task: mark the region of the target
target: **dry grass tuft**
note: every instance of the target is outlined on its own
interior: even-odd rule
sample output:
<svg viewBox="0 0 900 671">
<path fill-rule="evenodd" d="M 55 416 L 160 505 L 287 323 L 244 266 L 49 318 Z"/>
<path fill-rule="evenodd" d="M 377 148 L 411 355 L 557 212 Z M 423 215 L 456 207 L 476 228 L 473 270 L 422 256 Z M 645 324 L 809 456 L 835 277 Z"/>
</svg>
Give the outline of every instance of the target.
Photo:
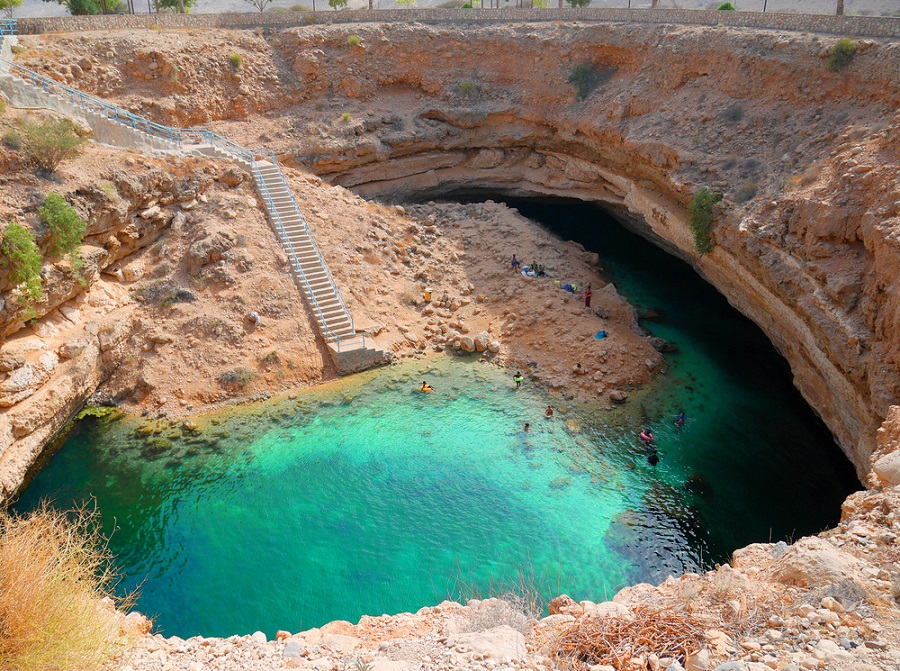
<svg viewBox="0 0 900 671">
<path fill-rule="evenodd" d="M 631 660 L 653 654 L 659 657 L 675 658 L 683 663 L 687 655 L 700 649 L 705 643 L 703 623 L 687 614 L 646 606 L 637 606 L 632 609 L 633 619 L 615 616 L 579 618 L 557 641 L 554 652 L 557 657 L 568 659 L 576 669 L 598 664 L 609 665 L 620 671 L 628 671 L 638 668 Z"/>
<path fill-rule="evenodd" d="M 99 668 L 127 643 L 123 617 L 114 607 L 128 607 L 131 601 L 112 599 L 115 574 L 111 571 L 110 554 L 100 530 L 96 512 L 86 509 L 64 512 L 43 505 L 38 511 L 22 516 L 0 511 L 0 669 L 7 671 L 76 671 Z"/>
</svg>

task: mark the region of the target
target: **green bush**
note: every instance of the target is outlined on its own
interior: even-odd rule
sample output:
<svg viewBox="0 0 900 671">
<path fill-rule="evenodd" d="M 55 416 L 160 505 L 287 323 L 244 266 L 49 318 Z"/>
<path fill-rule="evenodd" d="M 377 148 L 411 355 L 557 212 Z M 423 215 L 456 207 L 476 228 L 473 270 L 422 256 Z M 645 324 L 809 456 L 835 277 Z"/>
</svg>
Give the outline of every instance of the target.
<svg viewBox="0 0 900 671">
<path fill-rule="evenodd" d="M 690 204 L 689 209 L 692 215 L 691 228 L 694 235 L 696 251 L 702 256 L 712 250 L 711 227 L 713 220 L 713 208 L 720 198 L 707 188 L 702 188 L 695 195 Z"/>
<path fill-rule="evenodd" d="M 858 44 L 854 40 L 847 38 L 841 38 L 833 45 L 828 54 L 827 66 L 829 70 L 834 71 L 840 70 L 850 64 L 854 58 L 858 49 Z"/>
<path fill-rule="evenodd" d="M 4 133 L 2 141 L 3 145 L 12 150 L 16 151 L 21 150 L 23 145 L 21 133 L 16 128 L 10 128 Z"/>
<path fill-rule="evenodd" d="M 606 83 L 615 74 L 615 69 L 611 68 L 606 68 L 598 69 L 591 63 L 587 62 L 576 65 L 571 72 L 567 81 L 575 86 L 578 98 L 583 100 L 596 88 Z"/>
<path fill-rule="evenodd" d="M 576 8 L 587 7 L 591 4 L 591 0 L 565 0 L 571 7 Z"/>
<path fill-rule="evenodd" d="M 351 47 L 355 47 L 360 46 L 361 42 L 361 38 L 357 35 L 350 35 L 347 40 L 347 45 Z"/>
<path fill-rule="evenodd" d="M 736 7 L 730 2 L 725 2 L 720 5 L 717 8 L 718 11 L 736 11 Z"/>
<path fill-rule="evenodd" d="M 568 81 L 575 86 L 577 93 L 579 99 L 585 99 L 589 94 L 593 88 L 593 80 L 594 72 L 592 64 L 588 63 L 582 63 L 575 66 L 570 74 Z"/>
<path fill-rule="evenodd" d="M 11 223 L 5 230 L 0 247 L 0 253 L 2 257 L 0 264 L 7 268 L 10 282 L 15 286 L 24 288 L 17 300 L 22 304 L 30 306 L 42 298 L 43 292 L 42 281 L 40 275 L 42 263 L 42 258 L 31 231 L 16 223 Z"/>
<path fill-rule="evenodd" d="M 78 155 L 80 147 L 85 140 L 78 134 L 76 125 L 66 119 L 53 119 L 40 123 L 24 123 L 22 139 L 28 162 L 38 168 L 52 173 L 63 160 L 71 159 Z"/>
<path fill-rule="evenodd" d="M 50 241 L 49 252 L 54 255 L 69 255 L 75 263 L 76 268 L 80 268 L 80 247 L 86 231 L 86 222 L 80 218 L 75 210 L 58 194 L 50 192 L 47 197 L 43 206 L 39 210 L 40 220 L 50 228 Z"/>
<path fill-rule="evenodd" d="M 244 61 L 242 55 L 236 52 L 229 55 L 229 61 L 232 67 L 236 72 L 242 69 Z"/>
<path fill-rule="evenodd" d="M 461 94 L 467 96 L 475 94 L 479 88 L 478 84 L 475 80 L 469 79 L 462 79 L 458 84 L 458 89 Z"/>
<path fill-rule="evenodd" d="M 6 106 L 7 108 L 6 101 L 2 98 L 0 98 L 0 115 L 4 114 L 6 111 Z"/>
<path fill-rule="evenodd" d="M 248 386 L 255 379 L 256 375 L 253 371 L 245 368 L 238 368 L 233 370 L 224 372 L 219 376 L 218 380 L 221 385 L 227 387 L 234 387 L 242 389 Z"/>
<path fill-rule="evenodd" d="M 343 122 L 348 124 L 352 121 L 352 117 L 350 113 L 349 112 L 345 112 L 343 113 L 342 113 L 340 118 Z"/>
</svg>

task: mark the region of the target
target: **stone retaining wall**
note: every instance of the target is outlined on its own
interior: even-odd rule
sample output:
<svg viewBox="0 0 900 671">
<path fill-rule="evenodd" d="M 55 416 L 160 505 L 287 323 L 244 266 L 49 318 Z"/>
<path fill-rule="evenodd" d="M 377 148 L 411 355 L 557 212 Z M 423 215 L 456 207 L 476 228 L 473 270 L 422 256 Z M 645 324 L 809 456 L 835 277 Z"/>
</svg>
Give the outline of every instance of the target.
<svg viewBox="0 0 900 671">
<path fill-rule="evenodd" d="M 701 25 L 721 25 L 783 31 L 798 31 L 862 37 L 900 38 L 900 17 L 843 16 L 699 10 L 649 9 L 572 8 L 566 9 L 409 9 L 263 13 L 123 15 L 29 18 L 18 19 L 18 31 L 23 34 L 31 34 L 121 29 L 148 29 L 155 25 L 167 28 L 275 29 L 314 24 L 381 22 L 458 23 L 501 22 L 587 21 Z"/>
</svg>

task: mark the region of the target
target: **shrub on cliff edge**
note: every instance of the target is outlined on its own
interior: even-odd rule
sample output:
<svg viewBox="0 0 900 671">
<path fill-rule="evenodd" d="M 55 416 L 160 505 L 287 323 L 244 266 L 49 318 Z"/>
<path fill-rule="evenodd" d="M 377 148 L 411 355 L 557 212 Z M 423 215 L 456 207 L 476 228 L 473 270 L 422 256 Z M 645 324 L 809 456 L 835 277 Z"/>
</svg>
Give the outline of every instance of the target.
<svg viewBox="0 0 900 671">
<path fill-rule="evenodd" d="M 691 228 L 694 235 L 696 251 L 702 256 L 712 250 L 711 226 L 713 219 L 712 209 L 719 199 L 713 192 L 706 188 L 702 188 L 695 195 L 690 204 L 689 209 L 692 215 Z"/>
<path fill-rule="evenodd" d="M 83 261 L 81 255 L 81 244 L 86 231 L 86 222 L 80 218 L 75 210 L 58 194 L 50 192 L 47 197 L 44 204 L 39 210 L 41 221 L 47 225 L 50 231 L 50 245 L 49 250 L 51 254 L 66 255 L 71 259 L 73 267 L 77 274 L 83 266 Z"/>
<path fill-rule="evenodd" d="M 717 11 L 736 11 L 736 7 L 730 2 L 724 2 L 717 7 Z"/>
<path fill-rule="evenodd" d="M 44 506 L 27 515 L 0 513 L 0 667 L 6 671 L 77 671 L 102 667 L 128 639 L 120 628 L 121 618 L 111 606 L 128 606 L 131 600 L 116 600 L 113 595 L 114 575 L 111 570 L 111 558 L 94 512 L 83 509 L 67 513 Z"/>
<path fill-rule="evenodd" d="M 42 281 L 40 275 L 42 263 L 42 258 L 31 231 L 16 223 L 11 223 L 7 228 L 0 243 L 1 265 L 7 268 L 10 282 L 14 286 L 22 288 L 18 298 L 18 302 L 30 308 L 34 302 L 40 300 L 43 294 Z"/>
<path fill-rule="evenodd" d="M 48 172 L 53 172 L 62 161 L 73 158 L 78 155 L 80 147 L 85 140 L 78 133 L 75 124 L 66 119 L 53 119 L 40 123 L 28 122 L 24 124 L 22 139 L 28 161 L 31 165 Z"/>
<path fill-rule="evenodd" d="M 837 71 L 849 65 L 853 60 L 858 49 L 858 45 L 854 40 L 847 38 L 841 38 L 832 46 L 828 53 L 827 68 L 832 71 Z"/>
</svg>

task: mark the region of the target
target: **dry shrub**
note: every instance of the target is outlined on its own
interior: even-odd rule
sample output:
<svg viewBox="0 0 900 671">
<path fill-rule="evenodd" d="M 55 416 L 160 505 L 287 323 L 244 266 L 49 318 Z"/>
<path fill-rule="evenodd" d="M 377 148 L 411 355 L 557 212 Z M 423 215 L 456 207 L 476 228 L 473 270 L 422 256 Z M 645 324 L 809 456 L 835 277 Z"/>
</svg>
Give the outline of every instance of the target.
<svg viewBox="0 0 900 671">
<path fill-rule="evenodd" d="M 599 617 L 584 617 L 576 620 L 557 642 L 554 651 L 556 656 L 568 659 L 576 667 L 584 668 L 598 664 L 609 665 L 620 671 L 629 671 L 639 668 L 631 662 L 632 658 L 645 657 L 650 654 L 677 659 L 683 664 L 687 655 L 701 649 L 705 643 L 704 627 L 701 622 L 688 615 L 644 605 L 632 608 L 633 619 L 613 616 Z"/>
<path fill-rule="evenodd" d="M 98 668 L 115 655 L 128 640 L 120 626 L 124 618 L 114 610 L 114 604 L 122 608 L 131 605 L 131 599 L 120 600 L 113 597 L 114 577 L 110 554 L 100 530 L 96 512 L 85 509 L 63 512 L 44 505 L 35 512 L 24 515 L 0 513 L 0 669 L 7 671 L 78 671 Z"/>
</svg>

